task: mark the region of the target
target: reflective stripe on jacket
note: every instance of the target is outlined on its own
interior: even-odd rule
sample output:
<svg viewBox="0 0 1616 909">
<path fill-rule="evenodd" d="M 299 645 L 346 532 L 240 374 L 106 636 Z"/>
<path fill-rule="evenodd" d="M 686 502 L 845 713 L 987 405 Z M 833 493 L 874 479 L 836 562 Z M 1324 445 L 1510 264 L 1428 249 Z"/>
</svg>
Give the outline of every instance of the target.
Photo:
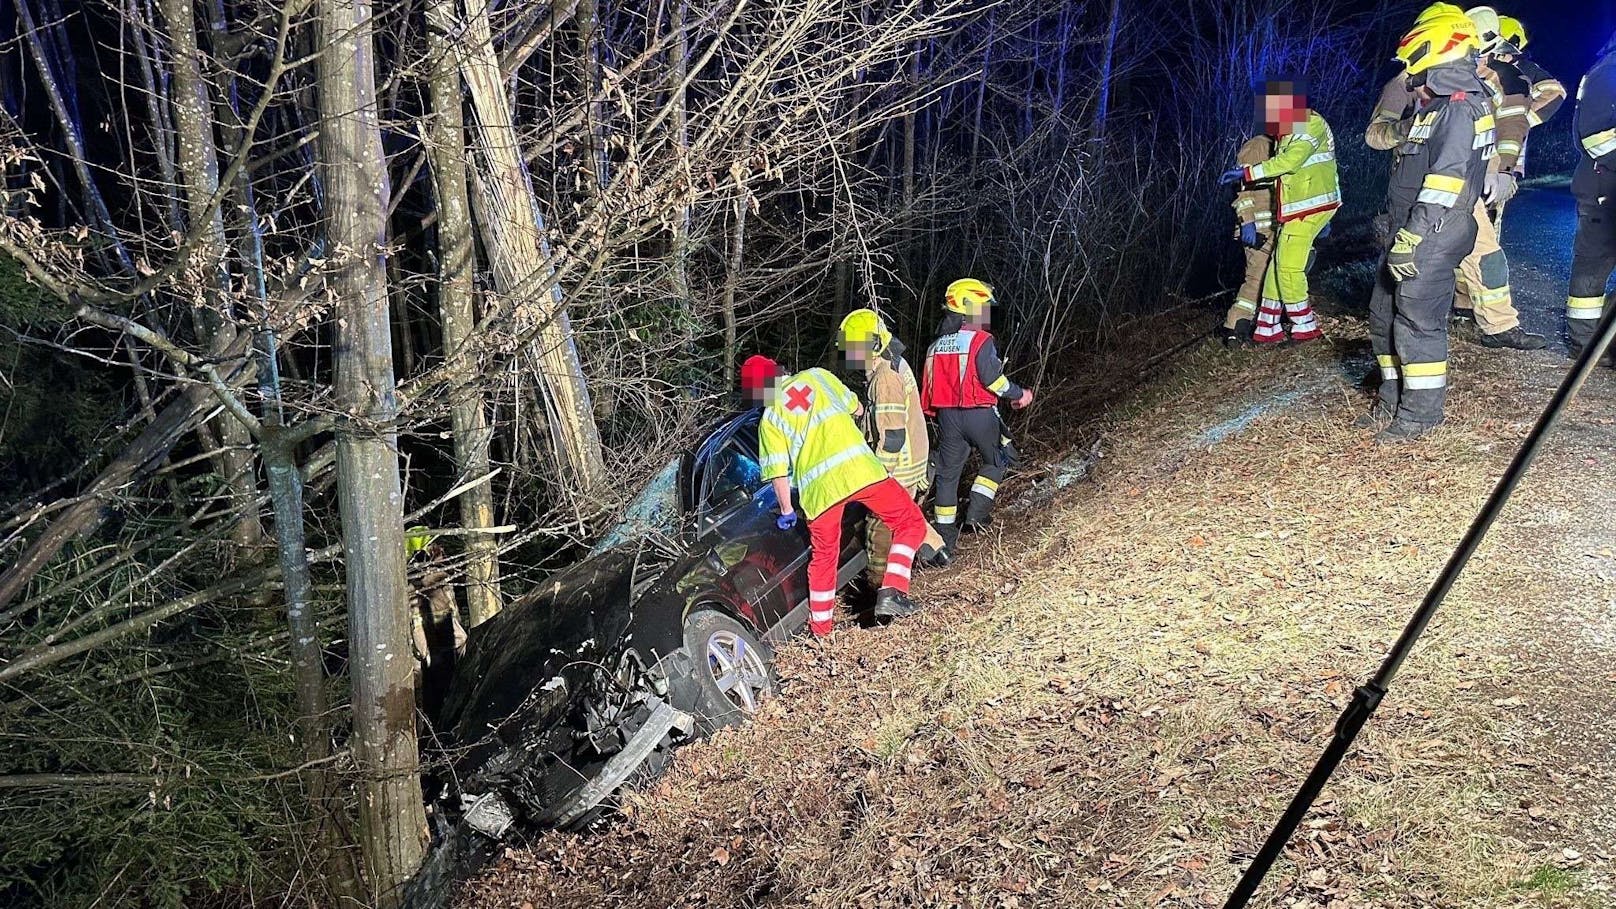
<svg viewBox="0 0 1616 909">
<path fill-rule="evenodd" d="M 1243 184 L 1239 188 L 1233 204 L 1238 221 L 1242 224 L 1253 223 L 1261 233 L 1268 233 L 1272 230 L 1274 214 L 1274 190 L 1271 184 Z M 1258 135 L 1247 140 L 1237 152 L 1236 163 L 1246 167 L 1266 161 L 1273 154 L 1273 141 L 1267 135 Z"/>
<path fill-rule="evenodd" d="M 901 355 L 874 357 L 869 374 L 868 395 L 874 429 L 874 446 L 878 458 L 891 476 L 907 489 L 916 489 L 925 486 L 930 445 L 921 405 L 919 388 L 911 368 Z M 892 442 L 898 442 L 897 450 L 892 450 Z"/>
<path fill-rule="evenodd" d="M 1324 119 L 1315 111 L 1310 111 L 1306 123 L 1298 125 L 1291 133 L 1279 139 L 1274 157 L 1246 168 L 1248 181 L 1277 179 L 1278 220 L 1282 223 L 1341 207 L 1341 199 L 1333 134 Z"/>
<path fill-rule="evenodd" d="M 857 491 L 887 478 L 887 473 L 866 442 L 853 416 L 858 409 L 857 397 L 825 369 L 813 368 L 791 377 L 780 386 L 779 398 L 764 409 L 759 429 L 762 479 L 769 480 L 788 475 L 798 492 L 803 511 L 810 521 Z"/>
</svg>

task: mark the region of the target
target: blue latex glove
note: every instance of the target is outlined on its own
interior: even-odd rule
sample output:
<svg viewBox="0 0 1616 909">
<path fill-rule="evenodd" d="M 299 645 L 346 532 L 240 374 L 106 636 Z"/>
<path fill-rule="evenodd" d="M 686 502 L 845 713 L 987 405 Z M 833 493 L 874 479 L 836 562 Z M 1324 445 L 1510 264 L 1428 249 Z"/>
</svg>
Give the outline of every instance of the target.
<svg viewBox="0 0 1616 909">
<path fill-rule="evenodd" d="M 1333 221 L 1327 222 L 1316 236 L 1317 239 L 1322 239 L 1327 237 L 1331 234 L 1333 226 Z"/>
<path fill-rule="evenodd" d="M 798 515 L 794 510 L 793 512 L 781 514 L 777 517 L 776 524 L 777 528 L 782 531 L 791 531 L 797 526 L 798 520 Z"/>
<path fill-rule="evenodd" d="M 1255 222 L 1247 222 L 1241 224 L 1240 233 L 1240 240 L 1243 245 L 1250 248 L 1258 248 L 1261 244 L 1261 240 L 1258 234 Z"/>
<path fill-rule="evenodd" d="M 1227 171 L 1221 176 L 1219 181 L 1221 185 L 1229 185 L 1242 182 L 1246 179 L 1246 168 L 1243 166 L 1238 166 Z"/>
</svg>

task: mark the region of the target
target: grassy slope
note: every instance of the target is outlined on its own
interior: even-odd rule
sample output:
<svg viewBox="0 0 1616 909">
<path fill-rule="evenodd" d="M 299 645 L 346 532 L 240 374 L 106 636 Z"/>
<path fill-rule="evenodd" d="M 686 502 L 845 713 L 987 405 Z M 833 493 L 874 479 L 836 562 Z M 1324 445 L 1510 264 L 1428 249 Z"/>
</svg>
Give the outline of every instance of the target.
<svg viewBox="0 0 1616 909">
<path fill-rule="evenodd" d="M 796 642 L 779 655 L 785 690 L 759 721 L 683 751 L 673 773 L 628 806 L 630 821 L 593 837 L 543 836 L 465 890 L 462 906 L 808 905 L 1219 906 L 1238 871 L 1311 763 L 1352 687 L 1373 669 L 1557 378 L 1554 360 L 1459 349 L 1452 428 L 1411 448 L 1381 449 L 1347 425 L 1360 404 L 1351 379 L 1365 369 L 1361 323 L 1334 321 L 1329 345 L 1231 356 L 1209 346 L 1193 351 L 1087 432 L 1101 431 L 1105 458 L 1093 482 L 1041 497 L 1026 478 L 1009 485 L 999 527 L 951 570 L 921 580 L 928 613 L 885 632 L 845 627 L 824 647 Z M 1527 484 L 1509 526 L 1462 583 L 1259 900 L 1261 906 L 1603 906 L 1592 857 L 1561 852 L 1580 841 L 1580 795 L 1547 769 L 1566 763 L 1546 725 L 1551 710 L 1521 688 L 1521 630 L 1551 637 L 1545 606 L 1608 601 L 1609 552 L 1535 552 L 1554 522 L 1519 520 L 1559 508 L 1576 523 L 1581 500 L 1564 479 L 1582 453 L 1551 456 L 1558 473 Z M 1610 446 L 1609 420 L 1583 441 Z"/>
</svg>

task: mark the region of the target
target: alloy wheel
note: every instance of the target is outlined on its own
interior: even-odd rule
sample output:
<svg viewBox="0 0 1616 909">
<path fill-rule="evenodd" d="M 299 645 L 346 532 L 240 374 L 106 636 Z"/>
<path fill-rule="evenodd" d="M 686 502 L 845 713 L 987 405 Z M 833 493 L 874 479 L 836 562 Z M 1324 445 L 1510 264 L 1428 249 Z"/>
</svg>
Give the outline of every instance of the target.
<svg viewBox="0 0 1616 909">
<path fill-rule="evenodd" d="M 708 637 L 706 645 L 707 666 L 718 689 L 734 706 L 749 714 L 756 711 L 762 699 L 773 687 L 767 667 L 760 652 L 742 636 L 728 630 L 716 630 Z"/>
</svg>

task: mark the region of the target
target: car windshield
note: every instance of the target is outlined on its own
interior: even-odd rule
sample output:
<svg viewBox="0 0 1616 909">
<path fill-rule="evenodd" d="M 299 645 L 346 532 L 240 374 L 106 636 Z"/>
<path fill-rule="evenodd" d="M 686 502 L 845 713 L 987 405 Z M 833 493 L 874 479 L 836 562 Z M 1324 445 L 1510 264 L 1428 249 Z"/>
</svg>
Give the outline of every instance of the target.
<svg viewBox="0 0 1616 909">
<path fill-rule="evenodd" d="M 591 548 L 591 554 L 597 554 L 629 540 L 657 533 L 672 536 L 678 533 L 680 517 L 678 481 L 680 470 L 680 458 L 675 458 L 666 465 L 628 506 L 618 524 Z"/>
</svg>

